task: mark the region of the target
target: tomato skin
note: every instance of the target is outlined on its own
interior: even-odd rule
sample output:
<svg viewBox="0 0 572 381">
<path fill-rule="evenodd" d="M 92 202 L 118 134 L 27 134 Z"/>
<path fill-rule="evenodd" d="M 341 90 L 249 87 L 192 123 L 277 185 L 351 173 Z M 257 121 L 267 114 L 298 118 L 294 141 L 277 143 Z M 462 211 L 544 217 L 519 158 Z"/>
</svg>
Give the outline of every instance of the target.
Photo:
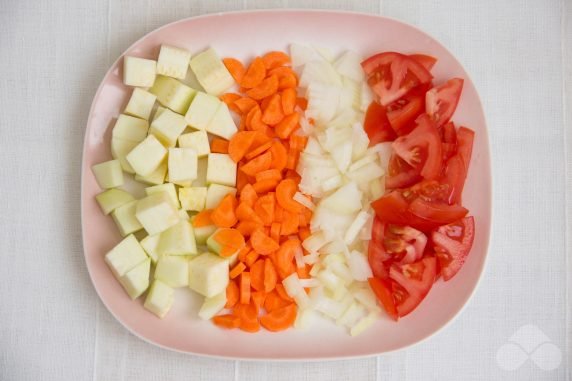
<svg viewBox="0 0 572 381">
<path fill-rule="evenodd" d="M 436 268 L 437 266 L 435 257 L 426 257 L 415 263 L 400 266 L 393 264 L 390 270 L 390 278 L 406 291 L 407 295 L 400 301 L 396 303 L 397 312 L 399 317 L 404 317 L 413 311 L 419 305 L 429 292 L 434 282 L 436 274 Z M 396 291 L 394 288 L 394 295 Z"/>
<path fill-rule="evenodd" d="M 460 78 L 453 78 L 441 85 L 433 88 L 426 93 L 426 112 L 436 124 L 437 126 L 441 126 L 450 120 L 456 109 L 462 91 L 464 80 Z"/>
<path fill-rule="evenodd" d="M 419 115 L 425 112 L 425 93 L 430 89 L 430 84 L 422 84 L 413 89 L 406 95 L 387 106 L 387 118 L 392 128 L 399 137 L 407 134 L 413 130 L 416 126 L 415 121 Z"/>
<path fill-rule="evenodd" d="M 407 135 L 397 138 L 392 145 L 396 154 L 398 155 L 409 164 L 414 167 L 421 165 L 421 176 L 426 179 L 430 180 L 434 180 L 440 177 L 442 170 L 442 145 L 438 130 L 426 114 L 422 114 L 416 121 L 417 127 Z"/>
<path fill-rule="evenodd" d="M 422 54 L 413 54 L 408 56 L 413 59 L 419 63 L 429 71 L 433 68 L 437 61 L 437 59 L 431 56 Z"/>
<path fill-rule="evenodd" d="M 474 218 L 471 216 L 463 219 L 452 224 L 442 226 L 432 233 L 432 239 L 440 266 L 443 279 L 447 281 L 454 277 L 464 264 L 471 249 L 474 241 L 475 230 L 474 225 Z M 462 230 L 461 236 L 451 237 L 458 229 Z"/>
<path fill-rule="evenodd" d="M 393 297 L 390 286 L 386 281 L 376 278 L 369 278 L 368 281 L 370 287 L 385 310 L 392 319 L 396 321 L 398 320 L 398 315 L 396 307 L 394 302 Z"/>
<path fill-rule="evenodd" d="M 431 73 L 422 65 L 415 60 L 405 55 L 394 52 L 384 52 L 372 56 L 360 63 L 367 77 L 367 80 L 372 90 L 378 97 L 381 105 L 386 106 L 392 102 L 400 98 L 406 94 L 417 85 L 430 82 L 432 78 Z"/>
<path fill-rule="evenodd" d="M 449 224 L 462 218 L 465 217 L 468 212 L 467 208 L 457 205 L 450 205 L 443 203 L 439 203 L 427 201 L 421 198 L 417 198 L 411 202 L 408 209 L 409 211 L 420 218 L 434 222 L 439 225 Z"/>
<path fill-rule="evenodd" d="M 392 191 L 371 203 L 372 207 L 376 213 L 377 218 L 385 222 L 401 225 L 409 225 L 407 221 L 408 211 L 408 202 L 399 191 Z"/>
<path fill-rule="evenodd" d="M 404 161 L 397 155 L 393 154 L 390 159 L 388 169 L 388 174 L 385 178 L 385 185 L 387 189 L 402 188 L 408 187 L 420 181 L 422 178 L 420 174 L 420 168 L 412 167 Z"/>
<path fill-rule="evenodd" d="M 460 127 L 457 133 L 457 153 L 448 159 L 445 168 L 442 182 L 448 185 L 450 190 L 450 194 L 448 200 L 450 204 L 460 204 L 465 181 L 468 173 L 468 170 L 472 154 L 472 150 L 474 138 L 474 132 L 466 127 Z"/>
<path fill-rule="evenodd" d="M 372 235 L 371 240 L 368 246 L 368 261 L 374 276 L 381 279 L 385 279 L 388 278 L 388 271 L 383 263 L 391 259 L 391 256 L 386 251 L 383 245 L 383 240 L 384 240 L 386 224 L 382 222 L 379 218 L 375 217 L 372 228 Z"/>
<path fill-rule="evenodd" d="M 364 129 L 370 140 L 370 146 L 383 142 L 395 140 L 397 136 L 391 126 L 387 116 L 385 107 L 374 101 L 369 106 L 366 112 L 364 123 Z"/>
</svg>

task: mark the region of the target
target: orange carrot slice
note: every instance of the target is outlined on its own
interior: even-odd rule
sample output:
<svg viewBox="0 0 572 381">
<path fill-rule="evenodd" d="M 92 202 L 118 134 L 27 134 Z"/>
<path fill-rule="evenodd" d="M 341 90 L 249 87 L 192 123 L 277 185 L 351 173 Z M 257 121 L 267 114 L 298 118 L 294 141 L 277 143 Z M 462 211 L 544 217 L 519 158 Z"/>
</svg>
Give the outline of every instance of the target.
<svg viewBox="0 0 572 381">
<path fill-rule="evenodd" d="M 293 113 L 295 109 L 296 103 L 296 92 L 295 88 L 288 88 L 284 90 L 283 90 L 281 94 L 282 109 L 285 115 L 288 115 Z"/>
<path fill-rule="evenodd" d="M 270 151 L 272 158 L 271 167 L 280 171 L 285 168 L 287 161 L 287 156 L 288 154 L 286 149 L 282 143 L 278 141 L 274 141 L 271 146 Z"/>
<path fill-rule="evenodd" d="M 213 323 L 218 326 L 225 329 L 232 329 L 239 328 L 240 324 L 240 318 L 231 314 L 224 314 L 226 315 L 222 315 L 214 316 L 212 319 Z"/>
<path fill-rule="evenodd" d="M 266 297 L 266 292 L 262 291 L 256 291 L 251 293 L 251 298 L 252 302 L 259 312 L 264 306 L 264 304 Z"/>
<path fill-rule="evenodd" d="M 252 130 L 259 131 L 264 131 L 267 127 L 267 126 L 262 120 L 262 112 L 260 108 L 259 107 L 255 107 L 251 110 L 255 110 L 250 120 L 250 127 Z"/>
<path fill-rule="evenodd" d="M 297 190 L 297 185 L 295 181 L 291 179 L 283 179 L 278 185 L 276 189 L 276 200 L 284 209 L 289 211 L 293 213 L 298 213 L 302 211 L 303 206 L 299 203 L 292 199 Z"/>
<path fill-rule="evenodd" d="M 257 214 L 263 222 L 264 226 L 270 226 L 274 220 L 274 212 L 276 201 L 274 193 L 269 193 L 265 195 L 260 197 L 259 197 L 255 204 L 254 209 Z"/>
<path fill-rule="evenodd" d="M 252 250 L 246 255 L 245 262 L 245 264 L 250 267 L 251 266 L 255 263 L 260 256 L 256 251 Z"/>
<path fill-rule="evenodd" d="M 286 65 L 290 64 L 290 57 L 286 53 L 279 51 L 272 51 L 265 54 L 262 59 L 267 70 Z"/>
<path fill-rule="evenodd" d="M 278 89 L 279 81 L 277 75 L 271 75 L 263 80 L 260 84 L 253 88 L 247 91 L 246 94 L 251 98 L 255 100 L 261 100 L 275 93 Z"/>
<path fill-rule="evenodd" d="M 270 227 L 270 236 L 274 241 L 279 242 L 280 238 L 281 224 L 280 222 L 273 222 Z M 276 218 L 276 213 L 275 216 Z"/>
<path fill-rule="evenodd" d="M 227 154 L 228 152 L 229 145 L 229 141 L 219 138 L 214 138 L 211 142 L 211 152 L 214 153 L 218 153 Z"/>
<path fill-rule="evenodd" d="M 275 129 L 276 135 L 282 139 L 287 139 L 290 135 L 299 125 L 299 121 L 300 115 L 297 113 L 293 113 L 283 118 L 281 122 L 276 125 Z"/>
<path fill-rule="evenodd" d="M 271 140 L 266 141 L 268 142 L 262 144 L 256 148 L 246 154 L 245 157 L 248 161 L 263 153 L 270 149 L 273 143 Z"/>
<path fill-rule="evenodd" d="M 222 257 L 229 257 L 235 254 L 245 246 L 245 241 L 244 237 L 238 230 L 230 228 L 223 228 L 225 229 L 220 229 L 213 233 L 212 239 L 216 242 L 222 246 L 221 250 L 219 254 Z"/>
<path fill-rule="evenodd" d="M 264 291 L 264 272 L 265 266 L 264 268 L 265 260 L 263 259 L 259 259 L 254 262 L 250 268 L 251 280 L 251 285 L 254 290 L 260 291 Z"/>
<path fill-rule="evenodd" d="M 242 262 L 240 262 L 234 266 L 229 273 L 229 277 L 232 279 L 234 279 L 237 277 L 246 270 L 246 265 Z"/>
<path fill-rule="evenodd" d="M 301 241 L 303 241 L 308 238 L 311 234 L 309 228 L 305 227 L 299 228 L 298 235 Z"/>
<path fill-rule="evenodd" d="M 244 202 L 250 206 L 250 207 L 254 207 L 255 203 L 258 198 L 258 196 L 256 192 L 251 184 L 246 184 L 243 188 L 240 193 L 240 202 Z"/>
<path fill-rule="evenodd" d="M 308 137 L 306 136 L 291 134 L 289 140 L 289 147 L 297 151 L 303 151 L 307 143 Z"/>
<path fill-rule="evenodd" d="M 300 109 L 304 111 L 307 109 L 308 103 L 307 99 L 306 98 L 298 97 L 296 100 L 296 104 Z"/>
<path fill-rule="evenodd" d="M 292 148 L 289 148 L 288 154 L 288 158 L 286 166 L 286 168 L 291 170 L 295 170 L 299 159 L 300 152 Z"/>
<path fill-rule="evenodd" d="M 290 89 L 294 89 L 296 88 L 298 83 L 297 78 L 294 74 L 289 74 L 284 76 L 279 79 L 279 84 L 278 89 L 281 90 Z"/>
<path fill-rule="evenodd" d="M 269 258 L 266 258 L 264 262 L 264 292 L 268 292 L 272 291 L 275 287 L 277 283 L 277 275 L 276 270 L 272 262 Z"/>
<path fill-rule="evenodd" d="M 259 216 L 257 215 L 253 209 L 248 203 L 241 201 L 238 206 L 236 210 L 236 215 L 239 221 L 253 221 L 258 223 L 261 224 L 263 223 Z"/>
<path fill-rule="evenodd" d="M 235 213 L 235 209 L 237 205 L 237 201 L 233 194 L 226 194 L 221 201 L 217 207 L 212 211 L 211 215 L 211 219 L 216 226 L 223 228 L 229 228 L 236 224 L 237 220 Z"/>
<path fill-rule="evenodd" d="M 260 325 L 258 319 L 258 311 L 256 307 L 252 302 L 248 304 L 238 304 L 234 309 L 233 314 L 240 319 L 240 323 L 239 328 L 244 331 L 252 333 L 256 332 L 260 330 Z"/>
<path fill-rule="evenodd" d="M 260 324 L 265 328 L 270 331 L 275 332 L 282 331 L 291 327 L 294 323 L 296 319 L 297 313 L 297 308 L 296 304 L 292 304 L 275 310 L 265 315 L 260 318 Z"/>
<path fill-rule="evenodd" d="M 240 168 L 244 173 L 250 176 L 255 176 L 259 172 L 269 169 L 272 162 L 272 158 L 271 153 L 267 152 L 247 162 L 245 165 Z"/>
<path fill-rule="evenodd" d="M 245 74 L 246 70 L 244 66 L 241 62 L 236 59 L 232 58 L 225 58 L 224 57 L 223 62 L 229 72 L 236 82 L 240 84 Z"/>
<path fill-rule="evenodd" d="M 230 156 L 234 162 L 239 162 L 249 150 L 254 141 L 257 132 L 249 131 L 242 131 L 236 133 L 231 139 L 228 146 L 228 152 Z"/>
<path fill-rule="evenodd" d="M 234 105 L 240 112 L 243 115 L 247 113 L 254 107 L 258 105 L 256 101 L 248 97 L 243 97 L 234 101 Z"/>
<path fill-rule="evenodd" d="M 275 190 L 276 186 L 278 185 L 278 181 L 269 179 L 258 181 L 252 185 L 254 189 L 257 193 L 262 194 Z"/>
<path fill-rule="evenodd" d="M 193 227 L 197 228 L 211 225 L 215 225 L 214 224 L 211 218 L 212 210 L 213 209 L 205 209 L 197 214 L 194 218 L 192 223 Z"/>
<path fill-rule="evenodd" d="M 280 223 L 283 221 L 284 217 L 284 209 L 279 205 L 281 204 L 276 203 L 275 205 L 275 209 L 274 214 L 275 212 L 274 219 L 275 221 Z"/>
<path fill-rule="evenodd" d="M 253 130 L 252 125 L 252 120 L 254 116 L 257 112 L 260 113 L 260 108 L 257 104 L 256 106 L 252 107 L 248 113 L 246 114 L 245 123 L 246 129 L 251 130 Z"/>
<path fill-rule="evenodd" d="M 251 282 L 250 273 L 245 271 L 240 274 L 240 283 L 239 287 L 240 291 L 240 297 L 239 302 L 242 304 L 249 304 L 250 302 L 250 298 Z"/>
<path fill-rule="evenodd" d="M 312 266 L 309 265 L 307 264 L 303 267 L 297 267 L 296 265 L 296 270 L 297 274 L 300 279 L 308 279 L 311 277 L 310 274 L 309 274 L 312 267 Z"/>
<path fill-rule="evenodd" d="M 277 293 L 278 296 L 283 300 L 289 303 L 294 301 L 287 293 L 282 283 L 277 283 L 275 289 Z"/>
<path fill-rule="evenodd" d="M 256 57 L 252 62 L 246 71 L 240 83 L 241 86 L 248 89 L 253 88 L 259 85 L 264 79 L 266 75 L 266 69 L 263 61 L 260 57 Z"/>
<path fill-rule="evenodd" d="M 231 107 L 235 101 L 241 98 L 242 97 L 238 94 L 234 93 L 226 93 L 221 95 L 220 95 L 219 99 L 223 101 L 223 102 L 227 104 L 227 106 Z"/>
<path fill-rule="evenodd" d="M 251 236 L 254 231 L 263 227 L 263 225 L 253 221 L 241 221 L 236 225 L 236 229 L 244 236 L 247 237 L 247 236 Z"/>
<path fill-rule="evenodd" d="M 284 215 L 281 227 L 280 235 L 284 235 L 286 236 L 298 233 L 299 223 L 299 218 L 298 214 L 294 213 L 284 210 Z"/>
<path fill-rule="evenodd" d="M 280 247 L 277 243 L 261 230 L 255 230 L 252 234 L 250 238 L 250 242 L 253 249 L 257 252 L 262 255 L 267 255 L 279 249 Z"/>
<path fill-rule="evenodd" d="M 256 174 L 255 177 L 256 181 L 269 180 L 275 181 L 279 181 L 283 178 L 279 170 L 275 169 L 269 169 L 264 171 L 263 171 Z"/>
<path fill-rule="evenodd" d="M 269 313 L 273 311 L 281 308 L 290 304 L 291 304 L 291 301 L 288 301 L 282 298 L 277 292 L 279 283 L 277 284 L 275 290 L 271 292 L 266 294 L 264 305 L 265 310 Z"/>
<path fill-rule="evenodd" d="M 249 245 L 245 245 L 239 252 L 237 257 L 239 261 L 244 262 L 245 262 L 247 254 L 252 250 L 250 246 Z"/>
<path fill-rule="evenodd" d="M 238 302 L 239 296 L 239 289 L 235 281 L 231 280 L 230 280 L 228 285 L 227 286 L 226 291 L 226 295 L 227 301 L 225 305 L 225 308 L 232 308 Z"/>
<path fill-rule="evenodd" d="M 262 121 L 263 122 L 269 125 L 275 125 L 281 122 L 284 118 L 284 113 L 282 107 L 281 96 L 278 94 L 274 94 L 269 99 L 267 106 L 263 108 Z"/>
<path fill-rule="evenodd" d="M 296 250 L 301 250 L 301 245 L 299 240 L 295 239 L 289 239 L 283 243 L 273 256 L 274 262 L 277 272 L 281 279 L 284 279 L 295 271 L 295 267 L 293 263 L 294 258 Z"/>
</svg>

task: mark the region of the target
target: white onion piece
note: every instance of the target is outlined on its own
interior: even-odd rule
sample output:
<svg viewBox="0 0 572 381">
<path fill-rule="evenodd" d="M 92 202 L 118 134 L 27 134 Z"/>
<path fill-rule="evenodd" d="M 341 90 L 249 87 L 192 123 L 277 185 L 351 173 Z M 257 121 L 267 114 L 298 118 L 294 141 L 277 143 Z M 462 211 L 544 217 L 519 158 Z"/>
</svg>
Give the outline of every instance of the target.
<svg viewBox="0 0 572 381">
<path fill-rule="evenodd" d="M 298 44 L 290 44 L 290 54 L 292 62 L 292 66 L 295 68 L 302 66 L 311 61 L 318 59 L 320 59 L 320 55 L 316 51 L 316 50 L 310 47 Z"/>
<path fill-rule="evenodd" d="M 304 255 L 303 260 L 305 264 L 313 265 L 317 263 L 319 260 L 319 253 L 309 253 L 311 254 Z M 313 274 L 309 274 L 312 276 L 313 276 Z"/>
<path fill-rule="evenodd" d="M 307 288 L 311 288 L 320 286 L 320 282 L 316 279 L 311 279 L 311 278 L 309 279 L 300 279 L 300 284 L 301 282 L 302 287 Z"/>
<path fill-rule="evenodd" d="M 369 213 L 362 211 L 360 211 L 357 215 L 348 229 L 344 237 L 344 241 L 346 245 L 351 245 L 354 241 L 370 217 Z"/>
<path fill-rule="evenodd" d="M 348 263 L 350 272 L 352 278 L 358 281 L 367 281 L 367 279 L 373 276 L 371 268 L 365 255 L 355 250 L 350 253 L 350 255 Z"/>
<path fill-rule="evenodd" d="M 323 234 L 324 233 L 318 232 L 316 233 L 311 235 L 302 242 L 302 246 L 310 253 L 314 252 L 318 252 L 318 250 L 326 244 L 328 243 L 325 238 Z"/>
<path fill-rule="evenodd" d="M 336 175 L 336 176 L 330 178 L 322 182 L 322 189 L 324 192 L 328 192 L 335 189 L 339 188 L 342 184 L 343 179 L 340 175 Z"/>
<path fill-rule="evenodd" d="M 380 314 L 377 312 L 370 312 L 367 316 L 362 319 L 355 325 L 350 329 L 350 332 L 351 336 L 356 336 L 362 333 L 374 324 L 376 320 L 380 319 Z"/>
<path fill-rule="evenodd" d="M 298 268 L 304 268 L 306 264 L 304 260 L 304 256 L 303 251 L 301 247 L 297 247 L 294 254 L 295 261 Z"/>
<path fill-rule="evenodd" d="M 296 192 L 293 197 L 293 199 L 308 209 L 314 211 L 315 207 L 314 203 L 306 197 L 306 196 L 299 192 Z"/>
<path fill-rule="evenodd" d="M 364 79 L 364 73 L 360 63 L 364 60 L 361 56 L 354 52 L 348 50 L 343 54 L 335 61 L 333 65 L 339 74 L 343 75 L 357 82 L 362 82 Z"/>
<path fill-rule="evenodd" d="M 282 282 L 283 285 L 285 290 L 288 295 L 289 296 L 293 298 L 294 297 L 298 294 L 301 293 L 305 293 L 305 291 L 301 284 L 299 279 L 297 273 L 292 273 L 292 274 L 285 278 Z"/>
</svg>

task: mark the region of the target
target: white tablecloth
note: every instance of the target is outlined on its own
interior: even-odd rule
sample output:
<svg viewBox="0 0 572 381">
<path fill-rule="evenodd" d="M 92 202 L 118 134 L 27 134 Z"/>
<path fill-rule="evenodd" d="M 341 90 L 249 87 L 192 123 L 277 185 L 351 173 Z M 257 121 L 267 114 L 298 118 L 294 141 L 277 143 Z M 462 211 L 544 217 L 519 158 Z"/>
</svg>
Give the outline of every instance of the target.
<svg viewBox="0 0 572 381">
<path fill-rule="evenodd" d="M 3 0 L 0 9 L 0 270 L 0 380 L 292 380 L 486 380 L 509 379 L 559 380 L 572 379 L 572 299 L 572 262 L 566 248 L 572 248 L 572 129 L 572 2 L 568 0 L 503 1 L 307 0 L 203 0 L 125 0 L 119 1 Z M 84 129 L 92 97 L 108 66 L 137 38 L 170 21 L 205 13 L 264 7 L 304 7 L 355 10 L 391 16 L 418 26 L 442 41 L 464 63 L 482 96 L 490 130 L 494 167 L 494 232 L 486 274 L 469 306 L 444 332 L 411 349 L 386 356 L 338 362 L 296 363 L 262 363 L 214 360 L 168 352 L 137 339 L 116 322 L 100 302 L 89 279 L 82 253 L 79 192 L 81 155 Z"/>
</svg>

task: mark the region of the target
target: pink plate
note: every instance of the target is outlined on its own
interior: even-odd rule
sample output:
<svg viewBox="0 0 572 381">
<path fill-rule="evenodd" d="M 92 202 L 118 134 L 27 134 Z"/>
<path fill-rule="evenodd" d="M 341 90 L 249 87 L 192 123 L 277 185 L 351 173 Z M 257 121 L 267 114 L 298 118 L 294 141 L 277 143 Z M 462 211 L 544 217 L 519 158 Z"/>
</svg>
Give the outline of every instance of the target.
<svg viewBox="0 0 572 381">
<path fill-rule="evenodd" d="M 82 168 L 82 222 L 85 257 L 92 281 L 101 299 L 110 312 L 130 331 L 147 341 L 168 349 L 200 355 L 253 360 L 305 360 L 336 359 L 380 354 L 401 349 L 424 340 L 442 328 L 460 312 L 475 290 L 485 265 L 491 222 L 491 174 L 488 139 L 483 110 L 475 87 L 460 63 L 437 41 L 418 29 L 398 21 L 379 16 L 341 12 L 297 11 L 259 11 L 209 15 L 182 20 L 157 29 L 133 44 L 124 54 L 156 59 L 160 45 L 164 43 L 189 49 L 193 54 L 212 45 L 222 56 L 232 56 L 247 60 L 258 54 L 272 50 L 287 50 L 289 43 L 301 43 L 330 48 L 335 54 L 350 48 L 366 57 L 377 52 L 393 50 L 406 53 L 424 53 L 439 58 L 433 72 L 436 84 L 452 77 L 465 78 L 463 94 L 454 118 L 456 124 L 468 126 L 476 131 L 474 152 L 463 201 L 476 219 L 476 239 L 468 260 L 458 275 L 449 282 L 437 282 L 424 302 L 410 315 L 396 323 L 386 318 L 380 319 L 366 334 L 353 338 L 330 322 L 321 322 L 304 331 L 292 329 L 282 333 L 260 332 L 256 334 L 222 330 L 208 322 L 200 321 L 197 316 L 199 301 L 189 290 L 178 289 L 173 308 L 163 321 L 143 308 L 141 299 L 132 302 L 115 279 L 103 260 L 104 256 L 121 238 L 111 218 L 102 214 L 94 198 L 100 190 L 90 169 L 93 164 L 110 159 L 110 128 L 128 100 L 131 90 L 121 83 L 121 57 L 109 69 L 95 96 L 87 123 Z"/>
</svg>

